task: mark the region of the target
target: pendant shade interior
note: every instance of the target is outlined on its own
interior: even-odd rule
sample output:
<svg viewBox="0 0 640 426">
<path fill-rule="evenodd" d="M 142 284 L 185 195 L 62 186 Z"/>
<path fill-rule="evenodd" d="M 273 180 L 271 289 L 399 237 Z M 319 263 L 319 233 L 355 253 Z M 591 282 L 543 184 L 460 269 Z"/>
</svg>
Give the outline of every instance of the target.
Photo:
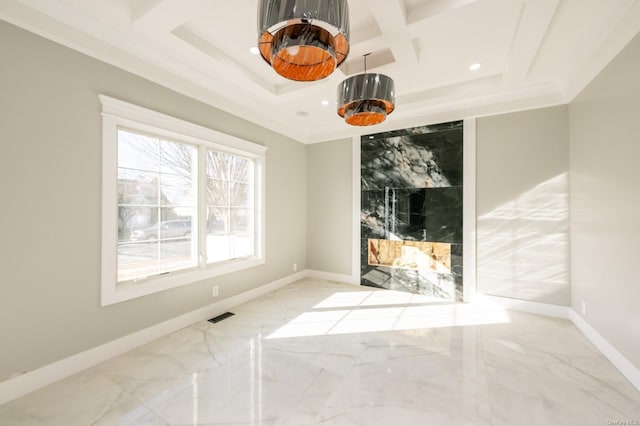
<svg viewBox="0 0 640 426">
<path fill-rule="evenodd" d="M 347 57 L 349 50 L 349 26 L 348 5 L 346 0 L 260 0 L 259 5 L 258 25 L 259 35 L 258 46 L 262 57 L 280 75 L 288 79 L 298 81 L 313 81 L 322 79 L 330 75 Z"/>
</svg>

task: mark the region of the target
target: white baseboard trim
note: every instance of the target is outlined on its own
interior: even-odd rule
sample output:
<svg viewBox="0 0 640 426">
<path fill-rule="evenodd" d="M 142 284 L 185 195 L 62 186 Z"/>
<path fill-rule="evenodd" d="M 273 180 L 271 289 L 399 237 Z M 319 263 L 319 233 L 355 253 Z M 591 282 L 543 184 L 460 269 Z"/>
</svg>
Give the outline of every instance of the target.
<svg viewBox="0 0 640 426">
<path fill-rule="evenodd" d="M 547 304 L 487 295 L 481 295 L 508 309 L 570 320 L 594 345 L 620 372 L 634 387 L 640 391 L 640 369 L 633 364 L 621 353 L 603 337 L 583 318 L 574 310 L 570 307 Z"/>
<path fill-rule="evenodd" d="M 570 319 L 573 323 L 596 347 L 629 381 L 634 387 L 640 391 L 640 369 L 633 364 L 621 353 L 603 337 L 583 318 L 575 311 L 571 308 Z"/>
<path fill-rule="evenodd" d="M 285 277 L 188 313 L 125 336 L 88 350 L 71 356 L 13 378 L 0 382 L 0 405 L 15 399 L 124 353 L 193 324 L 216 316 L 232 308 L 302 279 L 308 275 L 303 271 Z"/>
<path fill-rule="evenodd" d="M 356 285 L 360 285 L 359 277 L 354 277 L 350 275 L 346 275 L 327 272 L 315 270 L 306 270 L 307 277 L 317 279 L 349 284 Z"/>
<path fill-rule="evenodd" d="M 566 319 L 570 319 L 570 313 L 571 309 L 567 306 L 555 305 L 509 298 L 489 295 L 481 295 L 507 309 L 546 316 Z"/>
<path fill-rule="evenodd" d="M 360 281 L 351 276 L 312 270 L 304 270 L 188 313 L 61 360 L 0 383 L 0 405 L 20 397 L 145 344 L 198 322 L 215 316 L 232 308 L 307 277 L 358 285 Z M 547 304 L 493 296 L 482 295 L 508 309 L 570 320 L 640 392 L 640 370 L 633 364 L 570 307 Z"/>
</svg>

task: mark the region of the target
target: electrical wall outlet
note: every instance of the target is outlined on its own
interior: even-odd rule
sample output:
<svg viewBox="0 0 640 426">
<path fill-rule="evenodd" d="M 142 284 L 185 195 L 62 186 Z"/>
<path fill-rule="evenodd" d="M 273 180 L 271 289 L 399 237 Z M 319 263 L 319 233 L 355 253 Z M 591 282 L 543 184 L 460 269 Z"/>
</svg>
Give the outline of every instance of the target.
<svg viewBox="0 0 640 426">
<path fill-rule="evenodd" d="M 586 316 L 587 312 L 587 305 L 585 301 L 582 301 L 581 304 L 581 310 L 583 315 Z"/>
<path fill-rule="evenodd" d="M 296 272 L 297 270 L 297 265 L 295 262 L 293 265 L 293 271 Z"/>
<path fill-rule="evenodd" d="M 219 289 L 217 285 L 216 285 L 212 287 L 212 297 L 218 297 L 219 293 Z"/>
</svg>

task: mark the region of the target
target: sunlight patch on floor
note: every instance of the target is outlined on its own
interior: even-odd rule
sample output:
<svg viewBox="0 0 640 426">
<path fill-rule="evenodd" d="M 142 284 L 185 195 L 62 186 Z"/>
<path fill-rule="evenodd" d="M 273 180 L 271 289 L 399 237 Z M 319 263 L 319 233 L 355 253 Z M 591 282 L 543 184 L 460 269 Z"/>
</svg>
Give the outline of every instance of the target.
<svg viewBox="0 0 640 426">
<path fill-rule="evenodd" d="M 312 310 L 302 313 L 266 337 L 268 339 L 315 336 L 370 332 L 379 332 L 399 330 L 407 330 L 510 323 L 510 317 L 505 308 L 486 298 L 480 298 L 472 304 L 435 303 L 429 297 L 393 291 L 385 290 L 381 291 L 369 291 L 337 292 L 314 306 Z"/>
</svg>

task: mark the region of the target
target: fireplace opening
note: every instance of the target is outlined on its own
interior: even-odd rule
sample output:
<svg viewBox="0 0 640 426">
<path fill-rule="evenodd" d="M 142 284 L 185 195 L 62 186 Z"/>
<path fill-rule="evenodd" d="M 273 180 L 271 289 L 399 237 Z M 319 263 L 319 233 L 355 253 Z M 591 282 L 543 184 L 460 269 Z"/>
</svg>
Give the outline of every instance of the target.
<svg viewBox="0 0 640 426">
<path fill-rule="evenodd" d="M 451 274 L 451 244 L 447 243 L 427 242 L 418 241 L 396 240 L 368 239 L 368 264 L 372 266 L 383 266 L 394 268 L 414 270 L 431 271 L 442 274 Z"/>
</svg>

